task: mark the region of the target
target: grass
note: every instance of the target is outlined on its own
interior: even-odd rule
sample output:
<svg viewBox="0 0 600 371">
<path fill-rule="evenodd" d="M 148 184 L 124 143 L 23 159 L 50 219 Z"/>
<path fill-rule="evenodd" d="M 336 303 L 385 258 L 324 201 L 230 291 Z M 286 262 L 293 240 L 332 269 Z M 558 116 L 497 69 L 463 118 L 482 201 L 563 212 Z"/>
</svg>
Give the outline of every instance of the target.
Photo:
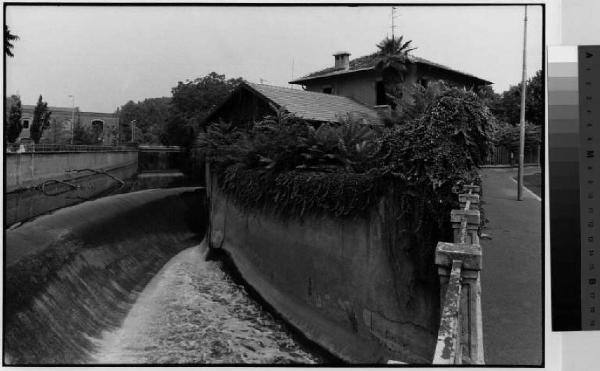
<svg viewBox="0 0 600 371">
<path fill-rule="evenodd" d="M 524 186 L 526 187 L 534 193 L 539 197 L 543 197 L 542 178 L 542 176 L 540 172 L 532 174 L 526 175 L 523 176 Z"/>
</svg>

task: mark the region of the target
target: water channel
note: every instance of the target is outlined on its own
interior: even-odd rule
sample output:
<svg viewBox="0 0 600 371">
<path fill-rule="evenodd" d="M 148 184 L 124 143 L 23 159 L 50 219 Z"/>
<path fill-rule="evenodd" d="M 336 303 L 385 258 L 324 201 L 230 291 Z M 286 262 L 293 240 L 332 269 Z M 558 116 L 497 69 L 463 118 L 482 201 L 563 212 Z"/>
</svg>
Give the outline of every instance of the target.
<svg viewBox="0 0 600 371">
<path fill-rule="evenodd" d="M 106 364 L 130 364 L 167 363 L 172 364 L 231 363 L 298 363 L 307 364 L 328 362 L 322 354 L 290 331 L 282 321 L 277 319 L 251 298 L 242 285 L 236 282 L 224 269 L 224 263 L 218 260 L 205 260 L 205 246 L 199 245 L 184 250 L 174 257 L 160 270 L 139 295 L 120 328 L 102 334 L 100 338 L 94 340 L 96 347 L 92 362 Z"/>
</svg>

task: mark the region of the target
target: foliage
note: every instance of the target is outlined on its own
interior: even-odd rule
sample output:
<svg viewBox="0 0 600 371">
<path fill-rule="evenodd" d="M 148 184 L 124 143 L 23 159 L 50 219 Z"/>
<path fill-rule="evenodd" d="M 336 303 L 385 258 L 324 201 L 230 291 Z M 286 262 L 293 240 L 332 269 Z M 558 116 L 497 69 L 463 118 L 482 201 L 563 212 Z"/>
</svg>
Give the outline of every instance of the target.
<svg viewBox="0 0 600 371">
<path fill-rule="evenodd" d="M 22 117 L 22 107 L 20 97 L 17 95 L 12 95 L 8 100 L 7 98 L 8 113 L 5 119 L 4 131 L 5 135 L 5 139 L 10 143 L 14 143 L 19 136 L 23 128 L 22 127 L 21 119 Z"/>
<path fill-rule="evenodd" d="M 419 83 L 406 82 L 402 84 L 396 85 L 396 88 L 391 90 L 391 93 L 387 95 L 393 103 L 395 108 L 392 114 L 393 121 L 400 124 L 417 118 L 423 115 L 428 109 L 430 104 L 445 91 L 449 88 L 443 81 L 433 81 L 425 87 Z"/>
<path fill-rule="evenodd" d="M 544 122 L 544 85 L 542 72 L 540 69 L 534 76 L 526 81 L 526 104 L 525 117 L 526 121 L 543 128 Z M 520 121 L 521 93 L 521 82 L 518 85 L 510 87 L 507 91 L 503 92 L 495 110 L 498 119 L 512 125 L 517 125 Z"/>
<path fill-rule="evenodd" d="M 82 125 L 80 120 L 78 119 L 73 130 L 73 144 L 80 145 L 92 145 L 100 143 L 98 139 L 98 135 L 92 127 L 86 127 Z"/>
<path fill-rule="evenodd" d="M 489 154 L 491 141 L 490 133 L 495 123 L 494 116 L 478 97 L 472 92 L 456 88 L 445 88 L 444 92 L 434 98 L 420 117 L 392 130 L 387 140 L 391 145 L 392 151 L 390 156 L 393 168 L 410 182 L 416 181 L 431 184 L 434 189 L 455 182 L 481 164 Z"/>
<path fill-rule="evenodd" d="M 32 122 L 30 126 L 30 136 L 34 143 L 38 144 L 42 136 L 45 129 L 49 127 L 51 113 L 48 109 L 47 102 L 43 102 L 41 94 L 34 109 L 33 118 Z"/>
<path fill-rule="evenodd" d="M 504 124 L 495 135 L 495 140 L 496 144 L 507 148 L 513 152 L 518 153 L 520 144 L 520 126 L 515 126 Z M 526 121 L 525 130 L 525 148 L 533 148 L 541 143 L 541 128 Z"/>
<path fill-rule="evenodd" d="M 14 48 L 13 41 L 19 40 L 19 36 L 12 34 L 8 26 L 4 24 L 4 49 L 5 55 L 10 57 L 14 57 L 12 50 Z"/>
<path fill-rule="evenodd" d="M 142 144 L 161 144 L 161 140 L 165 133 L 170 117 L 170 106 L 171 98 L 166 97 L 160 98 L 150 98 L 136 103 L 130 100 L 125 105 L 121 106 L 117 113 L 119 118 L 121 132 L 120 137 L 123 142 L 131 142 L 131 123 L 135 120 L 135 142 Z"/>
<path fill-rule="evenodd" d="M 417 48 L 410 48 L 411 41 L 403 42 L 403 35 L 399 38 L 386 38 L 376 45 L 379 51 L 375 54 L 375 70 L 381 74 L 383 80 L 384 88 L 389 105 L 395 110 L 401 102 L 398 99 L 404 95 L 405 84 L 403 84 L 407 79 L 407 75 L 414 75 L 416 71 L 416 67 L 410 60 L 408 53 Z"/>
<path fill-rule="evenodd" d="M 199 130 L 202 122 L 213 109 L 219 104 L 243 81 L 241 78 L 233 79 L 226 79 L 225 75 L 221 75 L 214 72 L 202 77 L 191 81 L 179 82 L 177 86 L 172 89 L 171 110 L 170 118 L 167 125 L 161 140 L 164 144 L 188 146 L 193 142 L 195 135 Z"/>
<path fill-rule="evenodd" d="M 417 48 L 410 48 L 411 40 L 403 43 L 403 36 L 397 39 L 385 37 L 380 43 L 376 45 L 378 49 L 377 55 L 378 57 L 375 66 L 376 70 L 382 73 L 385 80 L 400 82 L 404 81 L 405 72 L 408 72 L 407 64 L 411 63 L 407 53 Z"/>
<path fill-rule="evenodd" d="M 395 189 L 396 202 L 409 204 L 423 215 L 429 215 L 428 220 L 445 221 L 450 208 L 456 205 L 456 195 L 452 192 L 456 185 L 474 179 L 474 170 L 488 153 L 490 139 L 488 131 L 493 123 L 493 116 L 475 93 L 459 89 L 443 87 L 425 106 L 422 116 L 394 128 L 365 125 L 363 121 L 353 117 L 342 117 L 338 125 L 326 124 L 315 127 L 303 120 L 281 111 L 275 116 L 269 117 L 246 130 L 223 122 L 212 124 L 199 143 L 206 153 L 211 169 L 223 190 L 241 205 L 249 209 L 267 209 L 283 215 L 300 216 L 310 213 L 327 213 L 341 217 L 361 215 L 371 209 L 388 190 Z M 422 226 L 414 224 L 415 230 Z"/>
<path fill-rule="evenodd" d="M 58 120 L 53 117 L 50 121 L 49 128 L 45 131 L 41 141 L 45 141 L 49 143 L 56 144 L 63 144 L 70 143 L 71 135 L 71 129 L 70 120 Z"/>
</svg>

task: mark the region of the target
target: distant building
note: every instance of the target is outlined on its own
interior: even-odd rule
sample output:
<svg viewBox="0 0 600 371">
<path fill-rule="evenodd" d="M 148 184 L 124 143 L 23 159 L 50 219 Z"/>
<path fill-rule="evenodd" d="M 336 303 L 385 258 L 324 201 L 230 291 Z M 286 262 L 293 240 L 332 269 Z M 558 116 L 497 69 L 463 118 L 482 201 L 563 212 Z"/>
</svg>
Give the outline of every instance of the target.
<svg viewBox="0 0 600 371">
<path fill-rule="evenodd" d="M 368 119 L 371 123 L 380 124 L 381 119 L 375 110 L 347 97 L 275 86 L 250 83 L 243 83 L 229 95 L 225 101 L 208 115 L 204 122 L 209 124 L 221 120 L 239 125 L 245 125 L 251 122 L 260 120 L 266 116 L 275 114 L 277 110 L 282 109 L 308 121 L 316 123 L 333 122 L 338 122 L 340 118 L 349 114 L 356 117 Z"/>
<path fill-rule="evenodd" d="M 40 143 L 54 143 L 61 144 L 70 142 L 72 135 L 72 120 L 74 116 L 75 124 L 93 130 L 97 135 L 98 144 L 102 144 L 107 145 L 114 144 L 118 132 L 119 122 L 118 115 L 111 113 L 85 112 L 80 111 L 78 107 L 50 107 L 49 105 L 48 109 L 51 113 L 49 126 L 45 128 Z M 33 119 L 34 105 L 22 105 L 22 122 L 23 128 L 18 140 L 26 138 L 30 138 L 30 129 Z"/>
<path fill-rule="evenodd" d="M 308 91 L 339 95 L 351 98 L 369 107 L 386 104 L 384 87 L 381 74 L 376 70 L 377 54 L 373 54 L 350 60 L 348 52 L 339 52 L 334 54 L 334 66 L 323 69 L 294 80 L 288 83 L 301 85 Z M 417 82 L 425 86 L 431 81 L 442 80 L 454 85 L 469 88 L 476 88 L 480 86 L 493 84 L 491 82 L 467 73 L 456 70 L 409 54 L 409 63 L 414 72 L 412 78 Z"/>
</svg>

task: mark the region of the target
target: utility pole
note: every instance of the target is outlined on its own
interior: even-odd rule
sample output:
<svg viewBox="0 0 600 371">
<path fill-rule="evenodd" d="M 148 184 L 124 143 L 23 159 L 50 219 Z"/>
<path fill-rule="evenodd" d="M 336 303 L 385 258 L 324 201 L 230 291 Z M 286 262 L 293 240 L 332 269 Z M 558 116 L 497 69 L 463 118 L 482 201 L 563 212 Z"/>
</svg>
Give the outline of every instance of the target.
<svg viewBox="0 0 600 371">
<path fill-rule="evenodd" d="M 71 145 L 73 145 L 74 135 L 74 125 L 75 103 L 74 105 L 75 101 L 74 95 L 69 95 L 69 96 L 72 100 L 72 111 L 71 130 Z"/>
<path fill-rule="evenodd" d="M 517 199 L 522 201 L 523 185 L 524 150 L 525 148 L 525 115 L 526 93 L 526 56 L 527 34 L 527 5 L 525 5 L 524 26 L 523 51 L 522 85 L 521 92 L 521 100 L 520 123 L 520 137 L 519 156 L 518 179 Z"/>
</svg>

